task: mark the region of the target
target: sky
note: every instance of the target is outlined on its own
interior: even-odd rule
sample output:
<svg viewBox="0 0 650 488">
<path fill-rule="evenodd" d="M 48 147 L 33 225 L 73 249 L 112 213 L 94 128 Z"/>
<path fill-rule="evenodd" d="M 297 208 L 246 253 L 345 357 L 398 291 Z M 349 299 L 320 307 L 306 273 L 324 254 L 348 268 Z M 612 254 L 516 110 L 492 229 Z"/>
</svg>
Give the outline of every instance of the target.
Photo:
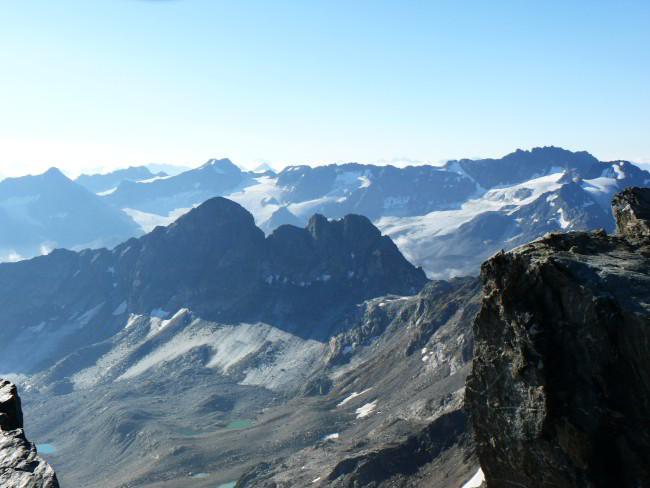
<svg viewBox="0 0 650 488">
<path fill-rule="evenodd" d="M 248 168 L 264 162 L 274 165 L 390 161 L 437 162 L 460 157 L 500 157 L 518 148 L 553 145 L 573 150 L 587 150 L 602 160 L 622 159 L 650 162 L 650 1 L 493 1 L 329 0 L 325 1 L 115 0 L 0 0 L 0 175 L 38 173 L 54 165 L 72 174 L 155 162 L 196 167 L 208 159 L 226 157 Z"/>
</svg>

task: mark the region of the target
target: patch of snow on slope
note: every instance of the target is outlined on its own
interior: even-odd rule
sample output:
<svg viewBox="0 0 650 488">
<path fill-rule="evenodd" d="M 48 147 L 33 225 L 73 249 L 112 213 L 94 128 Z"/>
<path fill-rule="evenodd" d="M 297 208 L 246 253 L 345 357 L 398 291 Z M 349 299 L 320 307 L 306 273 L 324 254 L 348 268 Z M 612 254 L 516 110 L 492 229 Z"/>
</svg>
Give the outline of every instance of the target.
<svg viewBox="0 0 650 488">
<path fill-rule="evenodd" d="M 314 213 L 316 208 L 323 204 L 331 202 L 335 202 L 339 198 L 336 196 L 326 196 L 312 200 L 297 203 L 293 203 L 288 206 L 288 209 L 295 215 L 304 219 L 309 218 Z"/>
<path fill-rule="evenodd" d="M 283 199 L 284 190 L 276 185 L 277 178 L 265 176 L 253 179 L 258 183 L 247 187 L 241 190 L 224 196 L 238 203 L 253 214 L 257 225 L 269 219 L 273 213 L 281 207 L 280 203 Z"/>
<path fill-rule="evenodd" d="M 120 304 L 112 313 L 113 316 L 117 316 L 122 314 L 126 311 L 127 307 L 127 305 L 126 301 L 122 301 Z"/>
<path fill-rule="evenodd" d="M 156 335 L 164 329 L 170 324 L 173 323 L 180 318 L 184 316 L 189 312 L 187 308 L 182 308 L 175 313 L 171 318 L 166 320 L 161 317 L 167 316 L 167 313 L 159 309 L 152 311 L 150 321 L 150 330 L 148 336 L 149 337 Z"/>
<path fill-rule="evenodd" d="M 165 216 L 129 208 L 122 208 L 123 213 L 124 212 L 135 221 L 138 226 L 145 232 L 150 232 L 157 226 L 167 226 L 174 222 L 178 218 L 191 210 L 194 207 L 185 207 L 181 208 L 177 208 L 171 211 Z"/>
<path fill-rule="evenodd" d="M 363 177 L 361 172 L 346 171 L 337 172 L 335 183 L 339 183 L 348 186 L 355 185 L 359 179 Z"/>
<path fill-rule="evenodd" d="M 625 172 L 624 172 L 619 164 L 613 164 L 612 166 L 614 171 L 616 174 L 616 179 L 624 179 L 626 176 Z"/>
<path fill-rule="evenodd" d="M 99 192 L 96 193 L 97 196 L 104 196 L 109 195 L 113 193 L 117 190 L 117 187 L 116 187 L 111 188 L 111 189 Z"/>
<path fill-rule="evenodd" d="M 154 181 L 167 179 L 172 177 L 174 175 L 167 175 L 165 176 L 157 176 L 150 178 L 142 180 L 139 180 L 138 183 L 145 183 L 145 184 L 154 182 Z"/>
<path fill-rule="evenodd" d="M 557 210 L 558 215 L 559 213 L 558 222 L 559 224 L 562 229 L 565 229 L 572 223 L 566 219 L 564 215 L 564 210 L 560 208 L 560 209 Z"/>
<path fill-rule="evenodd" d="M 588 180 L 583 180 L 583 189 L 591 194 L 591 195 L 601 207 L 609 213 L 611 212 L 611 199 L 615 193 L 619 190 L 618 181 L 614 178 L 601 176 L 601 177 Z"/>
<path fill-rule="evenodd" d="M 360 184 L 359 188 L 366 188 L 370 187 L 372 183 L 371 182 L 370 178 L 367 176 L 361 176 L 357 179 L 361 182 L 361 186 Z"/>
<path fill-rule="evenodd" d="M 498 211 L 508 207 L 508 212 L 512 213 L 522 206 L 527 205 L 538 199 L 543 194 L 557 190 L 564 184 L 559 182 L 564 173 L 556 173 L 519 184 L 504 188 L 491 189 L 479 198 L 469 200 L 461 205 L 461 209 L 437 211 L 433 211 L 423 216 L 409 217 L 382 217 L 375 223 L 382 233 L 390 236 L 407 259 L 414 263 L 417 256 L 425 256 L 430 254 L 427 250 L 430 246 L 429 241 L 435 237 L 448 234 L 459 228 L 463 224 L 486 211 Z"/>
<path fill-rule="evenodd" d="M 341 407 L 343 406 L 353 399 L 366 393 L 372 389 L 373 388 L 369 388 L 367 389 L 362 391 L 358 393 L 359 392 L 354 392 L 337 405 L 337 407 Z"/>
<path fill-rule="evenodd" d="M 103 306 L 105 302 L 101 302 L 101 303 L 89 310 L 84 313 L 75 320 L 82 327 L 88 324 L 89 321 L 95 316 L 96 316 L 99 311 Z"/>
<path fill-rule="evenodd" d="M 479 468 L 476 474 L 466 483 L 461 487 L 464 488 L 476 488 L 480 487 L 483 482 L 485 481 L 485 477 L 483 472 L 481 468 Z"/>
<path fill-rule="evenodd" d="M 367 416 L 374 411 L 377 405 L 377 400 L 374 401 L 370 403 L 368 403 L 357 409 L 356 409 L 355 413 L 357 414 L 357 418 L 362 418 Z"/>
</svg>

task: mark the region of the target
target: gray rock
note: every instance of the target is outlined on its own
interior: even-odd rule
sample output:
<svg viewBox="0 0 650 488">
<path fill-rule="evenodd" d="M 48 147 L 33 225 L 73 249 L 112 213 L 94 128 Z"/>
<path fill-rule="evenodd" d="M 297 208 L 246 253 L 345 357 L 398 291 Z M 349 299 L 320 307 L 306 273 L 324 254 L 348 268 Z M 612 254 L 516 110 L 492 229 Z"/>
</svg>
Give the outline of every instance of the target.
<svg viewBox="0 0 650 488">
<path fill-rule="evenodd" d="M 629 188 L 614 196 L 612 203 L 612 209 L 616 222 L 616 229 L 619 236 L 631 238 L 637 238 L 650 235 L 650 189 L 646 188 Z"/>
<path fill-rule="evenodd" d="M 647 190 L 633 189 L 618 194 L 613 201 L 620 237 L 608 237 L 604 232 L 553 234 L 507 253 L 499 253 L 482 266 L 481 274 L 484 282 L 484 300 L 474 325 L 474 359 L 472 372 L 467 382 L 466 407 L 473 425 L 477 453 L 489 487 L 531 486 L 628 487 L 646 486 L 650 477 L 650 435 L 648 431 L 648 413 L 650 409 L 650 365 L 647 346 L 650 340 L 650 241 L 647 237 Z"/>
<path fill-rule="evenodd" d="M 20 400 L 15 385 L 5 380 L 0 380 L 0 486 L 5 487 L 55 488 L 59 487 L 56 475 L 53 470 L 42 458 L 38 457 L 35 446 L 26 439 L 23 427 L 23 419 Z"/>
</svg>

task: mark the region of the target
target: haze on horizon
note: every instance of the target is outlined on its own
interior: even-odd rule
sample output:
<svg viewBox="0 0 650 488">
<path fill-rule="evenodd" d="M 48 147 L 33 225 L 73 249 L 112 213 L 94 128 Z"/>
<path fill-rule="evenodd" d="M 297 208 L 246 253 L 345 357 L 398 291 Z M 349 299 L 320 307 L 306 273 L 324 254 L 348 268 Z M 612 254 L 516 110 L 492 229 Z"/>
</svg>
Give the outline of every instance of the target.
<svg viewBox="0 0 650 488">
<path fill-rule="evenodd" d="M 250 169 L 265 161 L 280 168 L 288 164 L 407 160 L 431 162 L 464 157 L 500 157 L 518 148 L 551 145 L 590 152 L 601 160 L 626 159 L 637 162 L 650 162 L 650 97 L 646 94 L 650 78 L 648 59 L 650 4 L 641 1 L 511 2 L 296 2 L 138 1 L 30 0 L 0 3 L 0 61 L 5 73 L 0 79 L 0 177 L 42 172 L 53 165 L 74 174 L 155 162 L 195 167 L 211 157 L 226 157 Z"/>
</svg>

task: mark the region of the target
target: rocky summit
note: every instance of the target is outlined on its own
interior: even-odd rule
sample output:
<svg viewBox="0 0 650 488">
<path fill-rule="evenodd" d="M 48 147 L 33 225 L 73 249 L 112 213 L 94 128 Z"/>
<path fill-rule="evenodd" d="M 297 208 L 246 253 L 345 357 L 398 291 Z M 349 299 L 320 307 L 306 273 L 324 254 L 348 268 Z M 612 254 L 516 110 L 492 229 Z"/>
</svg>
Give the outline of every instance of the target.
<svg viewBox="0 0 650 488">
<path fill-rule="evenodd" d="M 602 231 L 552 234 L 507 253 L 499 253 L 482 265 L 481 274 L 484 284 L 484 299 L 474 325 L 474 355 L 473 370 L 467 381 L 466 407 L 473 425 L 477 453 L 489 487 L 537 486 L 582 487 L 646 487 L 650 476 L 650 434 L 648 430 L 648 413 L 650 409 L 650 365 L 648 351 L 650 332 L 650 236 L 648 230 L 649 189 L 631 188 L 616 195 L 613 200 L 613 212 L 617 221 L 618 236 L 608 236 Z"/>
<path fill-rule="evenodd" d="M 58 488 L 59 486 L 56 475 L 51 467 L 42 459 L 38 456 L 35 446 L 26 439 L 23 427 L 23 417 L 20 398 L 15 385 L 5 380 L 0 379 L 0 486 L 5 487 L 28 488 Z"/>
</svg>

